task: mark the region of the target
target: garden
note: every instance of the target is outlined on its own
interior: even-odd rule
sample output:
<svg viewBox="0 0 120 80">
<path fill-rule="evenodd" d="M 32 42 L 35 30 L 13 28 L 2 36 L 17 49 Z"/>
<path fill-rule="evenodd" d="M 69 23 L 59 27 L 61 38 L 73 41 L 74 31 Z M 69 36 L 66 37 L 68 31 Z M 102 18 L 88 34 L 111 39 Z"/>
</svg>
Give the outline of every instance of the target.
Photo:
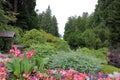
<svg viewBox="0 0 120 80">
<path fill-rule="evenodd" d="M 1 52 L 0 57 L 0 80 L 120 80 L 120 69 L 111 65 L 108 65 L 106 57 L 106 53 L 108 52 L 108 48 L 101 48 L 96 50 L 83 47 L 85 48 L 80 48 L 80 47 L 76 50 L 75 51 L 70 49 L 69 46 L 66 41 L 63 40 L 59 38 L 55 37 L 50 34 L 45 32 L 46 31 L 33 29 L 31 30 L 26 32 L 20 40 L 22 45 L 27 46 L 24 50 L 24 51 L 19 50 L 15 44 L 12 48 L 11 48 L 7 54 L 3 52 Z"/>
<path fill-rule="evenodd" d="M 119 58 L 120 48 L 120 18 L 119 14 L 120 6 L 120 0 L 98 0 L 98 3 L 96 4 L 94 12 L 90 14 L 87 12 L 83 12 L 82 16 L 69 16 L 65 24 L 61 27 L 64 27 L 64 35 L 62 35 L 58 32 L 60 27 L 58 27 L 59 23 L 57 20 L 56 16 L 52 14 L 52 11 L 49 5 L 46 10 L 41 13 L 37 13 L 40 11 L 34 9 L 36 5 L 36 0 L 0 0 L 0 75 L 0 80 L 120 80 L 120 64 Z M 1 33 L 8 31 L 13 32 L 12 35 L 8 33 L 5 38 L 5 35 Z M 115 54 L 111 55 L 106 53 L 110 53 L 113 52 L 118 53 L 117 55 Z M 114 63 L 119 65 L 113 66 L 108 63 Z M 114 51 L 110 48 L 108 48 L 112 46 Z M 61 12 L 64 14 L 66 11 Z"/>
</svg>

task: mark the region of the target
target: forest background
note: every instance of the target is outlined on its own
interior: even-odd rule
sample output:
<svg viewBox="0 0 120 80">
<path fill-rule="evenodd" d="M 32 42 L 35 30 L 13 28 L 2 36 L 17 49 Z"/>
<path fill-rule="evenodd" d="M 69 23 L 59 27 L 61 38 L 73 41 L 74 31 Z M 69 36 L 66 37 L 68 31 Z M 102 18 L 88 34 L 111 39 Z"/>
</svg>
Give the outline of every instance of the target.
<svg viewBox="0 0 120 80">
<path fill-rule="evenodd" d="M 99 48 L 112 46 L 114 48 L 118 48 L 120 45 L 120 15 L 119 17 L 120 11 L 120 1 L 118 0 L 98 0 L 98 4 L 96 6 L 95 11 L 91 14 L 89 15 L 86 11 L 85 13 L 84 11 L 82 16 L 70 16 L 68 19 L 68 20 L 65 25 L 65 30 L 63 38 L 69 45 L 71 49 L 76 49 L 80 47 L 85 47 L 93 49 L 99 49 Z M 52 12 L 49 5 L 48 8 L 44 12 L 37 14 L 37 11 L 35 11 L 36 1 L 37 0 L 0 0 L 0 30 L 11 30 L 15 31 L 17 35 L 15 41 L 16 44 L 23 44 L 22 40 L 21 39 L 27 31 L 34 29 L 40 30 L 41 29 L 48 33 L 49 33 L 59 38 L 61 37 L 59 33 L 58 32 L 58 27 L 57 20 L 54 14 L 52 17 Z M 5 40 L 1 39 L 0 38 L 1 45 L 0 43 L 1 49 L 3 49 L 7 46 L 3 46 L 2 43 L 4 44 Z"/>
</svg>

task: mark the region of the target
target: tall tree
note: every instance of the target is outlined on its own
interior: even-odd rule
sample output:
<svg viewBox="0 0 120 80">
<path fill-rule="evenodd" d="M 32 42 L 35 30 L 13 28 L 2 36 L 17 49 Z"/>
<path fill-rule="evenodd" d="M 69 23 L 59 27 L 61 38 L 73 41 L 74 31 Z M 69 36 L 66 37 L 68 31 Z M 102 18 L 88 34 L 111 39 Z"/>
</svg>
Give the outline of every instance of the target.
<svg viewBox="0 0 120 80">
<path fill-rule="evenodd" d="M 37 15 L 35 11 L 36 1 L 37 0 L 6 0 L 7 2 L 6 6 L 5 4 L 4 6 L 4 10 L 6 11 L 10 10 L 9 11 L 15 12 L 14 13 L 17 17 L 17 21 L 11 23 L 11 25 L 15 25 L 20 27 L 24 29 L 28 29 L 27 30 L 34 28 L 37 28 L 37 23 L 38 19 L 37 21 Z"/>
<path fill-rule="evenodd" d="M 10 3 L 6 1 L 2 0 L 0 0 L 0 23 L 6 23 L 6 24 L 10 21 L 14 22 L 15 20 L 16 22 L 16 14 L 15 16 L 14 12 L 10 11 L 11 7 L 10 8 Z"/>
<path fill-rule="evenodd" d="M 55 36 L 59 37 L 58 29 L 58 25 L 57 20 L 55 16 L 52 17 L 52 21 L 51 32 L 49 32 Z"/>
<path fill-rule="evenodd" d="M 110 40 L 109 40 L 111 44 L 115 49 L 119 43 L 120 45 L 120 15 L 119 17 L 120 13 L 120 0 L 98 0 L 98 5 L 96 6 L 95 15 L 95 23 L 98 25 L 102 23 L 100 22 L 104 22 L 105 26 L 105 27 L 109 28 L 110 32 Z"/>
<path fill-rule="evenodd" d="M 52 16 L 51 10 L 49 5 L 45 12 L 40 13 L 38 16 L 39 19 L 38 24 L 40 29 L 42 29 L 47 32 L 52 34 L 53 35 L 58 37 L 59 35 L 58 31 L 58 27 L 57 20 L 55 16 Z"/>
<path fill-rule="evenodd" d="M 68 18 L 68 21 L 65 26 L 64 38 L 68 43 L 71 47 L 72 49 L 76 49 L 77 47 L 82 46 L 83 48 L 84 44 L 84 40 L 83 42 L 81 35 L 86 29 L 86 25 L 88 17 L 88 14 L 87 13 L 83 13 L 82 17 L 80 16 L 76 17 L 78 16 L 73 16 Z"/>
<path fill-rule="evenodd" d="M 110 35 L 110 41 L 112 45 L 116 48 L 117 48 L 118 43 L 120 48 L 120 0 L 114 0 L 112 1 L 110 2 L 112 3 L 108 2 L 108 8 L 107 6 L 106 10 L 108 14 L 106 15 L 107 17 L 106 19 L 105 17 L 106 25 L 110 30 L 111 34 Z"/>
<path fill-rule="evenodd" d="M 37 0 L 19 0 L 18 3 L 18 11 L 19 15 L 17 16 L 18 20 L 17 21 L 17 25 L 22 27 L 23 28 L 30 29 L 38 27 L 37 26 L 37 22 L 36 18 L 37 20 L 37 15 L 35 11 L 36 1 Z"/>
</svg>

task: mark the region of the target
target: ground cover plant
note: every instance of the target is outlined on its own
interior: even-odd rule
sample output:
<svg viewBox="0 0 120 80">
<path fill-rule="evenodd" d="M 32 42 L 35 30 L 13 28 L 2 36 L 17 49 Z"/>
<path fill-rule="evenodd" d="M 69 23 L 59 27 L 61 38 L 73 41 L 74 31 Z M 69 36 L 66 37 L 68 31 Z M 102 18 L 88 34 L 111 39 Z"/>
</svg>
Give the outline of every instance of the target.
<svg viewBox="0 0 120 80">
<path fill-rule="evenodd" d="M 50 60 L 48 65 L 49 67 L 54 69 L 55 68 L 66 69 L 67 70 L 72 69 L 83 72 L 87 72 L 88 73 L 96 70 L 100 70 L 101 68 L 101 61 L 98 59 L 91 56 L 85 55 L 87 54 L 82 54 L 81 52 L 81 54 L 77 52 L 68 52 L 70 53 L 64 52 L 59 52 L 58 54 L 51 57 L 51 60 Z"/>
</svg>

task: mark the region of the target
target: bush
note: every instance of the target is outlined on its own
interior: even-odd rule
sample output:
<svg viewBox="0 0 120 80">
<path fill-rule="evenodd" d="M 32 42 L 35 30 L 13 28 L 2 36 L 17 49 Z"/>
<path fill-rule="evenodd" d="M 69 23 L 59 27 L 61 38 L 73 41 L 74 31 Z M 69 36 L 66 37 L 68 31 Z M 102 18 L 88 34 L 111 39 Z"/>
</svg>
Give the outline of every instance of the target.
<svg viewBox="0 0 120 80">
<path fill-rule="evenodd" d="M 106 72 L 111 73 L 116 72 L 114 71 L 120 72 L 120 69 L 111 65 L 102 65 L 102 67 L 101 72 L 106 73 Z"/>
<path fill-rule="evenodd" d="M 77 52 L 82 53 L 86 53 L 87 54 L 95 57 L 101 59 L 101 60 L 103 63 L 107 63 L 106 58 L 106 54 L 105 56 L 106 52 L 107 54 L 108 48 L 101 48 L 97 50 L 93 49 L 85 48 L 79 48 L 78 47 Z"/>
<path fill-rule="evenodd" d="M 33 44 L 35 45 L 32 45 L 28 48 L 25 50 L 30 51 L 31 50 L 35 50 L 35 54 L 36 54 L 43 58 L 51 56 L 52 54 L 56 54 L 56 53 L 53 47 L 49 45 L 45 44 L 40 44 L 42 45 L 37 44 Z"/>
<path fill-rule="evenodd" d="M 46 39 L 43 34 L 39 33 L 41 32 L 35 29 L 33 29 L 31 30 L 26 32 L 23 37 L 22 40 L 22 44 L 26 46 L 30 46 L 29 47 L 33 44 L 44 44 L 46 41 Z"/>
<path fill-rule="evenodd" d="M 68 46 L 67 42 L 61 39 L 50 34 L 45 32 L 46 31 L 40 30 L 32 29 L 34 30 L 27 31 L 26 34 L 25 33 L 22 39 L 22 41 L 23 45 L 31 47 L 30 46 L 33 44 L 37 44 L 41 45 L 42 44 L 46 44 L 52 46 L 53 46 L 54 50 L 58 51 L 62 50 L 66 51 L 70 51 L 69 44 Z"/>
<path fill-rule="evenodd" d="M 60 52 L 56 55 L 52 56 L 49 62 L 48 67 L 51 68 L 55 68 L 68 69 L 66 70 L 72 69 L 77 70 L 83 72 L 89 72 L 97 70 L 100 70 L 101 66 L 101 63 L 98 59 L 91 56 L 89 56 L 85 54 L 81 54 L 73 52 L 70 53 Z"/>
<path fill-rule="evenodd" d="M 41 34 L 45 34 L 44 35 L 47 40 L 47 44 L 53 46 L 56 51 L 70 51 L 70 48 L 66 41 L 64 41 L 64 40 L 54 36 L 50 34 L 45 32 L 46 31 L 40 30 Z"/>
<path fill-rule="evenodd" d="M 54 54 L 56 54 L 56 53 L 52 46 L 44 44 L 38 45 L 40 44 L 34 44 L 36 45 L 31 45 L 30 47 L 26 49 L 26 51 L 35 50 L 35 54 L 33 58 L 32 59 L 33 62 L 40 68 L 44 68 L 47 63 L 48 63 L 49 59 L 50 56 Z"/>
</svg>

